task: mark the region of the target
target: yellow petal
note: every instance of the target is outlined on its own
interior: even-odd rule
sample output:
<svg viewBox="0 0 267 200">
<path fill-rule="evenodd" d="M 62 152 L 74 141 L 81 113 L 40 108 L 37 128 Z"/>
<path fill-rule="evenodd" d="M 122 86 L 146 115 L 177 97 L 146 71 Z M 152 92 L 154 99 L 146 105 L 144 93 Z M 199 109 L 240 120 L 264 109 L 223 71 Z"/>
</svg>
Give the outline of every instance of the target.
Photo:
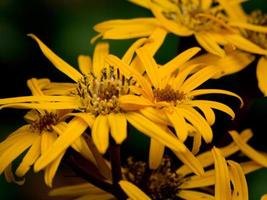
<svg viewBox="0 0 267 200">
<path fill-rule="evenodd" d="M 82 183 L 82 184 L 66 186 L 57 188 L 52 190 L 49 192 L 49 196 L 75 196 L 80 196 L 84 195 L 88 193 L 99 194 L 103 193 L 105 192 L 96 187 L 88 183 Z"/>
<path fill-rule="evenodd" d="M 218 73 L 218 69 L 216 69 L 213 67 L 208 66 L 200 70 L 187 79 L 183 84 L 180 89 L 180 90 L 185 92 L 186 93 L 196 88 L 208 80 L 216 74 Z"/>
<path fill-rule="evenodd" d="M 236 131 L 229 131 L 229 133 L 236 144 L 244 154 L 250 158 L 252 160 L 253 160 L 258 163 L 264 166 L 265 167 L 267 167 L 267 156 L 266 156 L 263 154 L 262 154 L 251 147 L 246 143 L 245 143 Z M 251 131 L 250 129 L 246 129 L 245 131 Z"/>
<path fill-rule="evenodd" d="M 261 26 L 257 25 L 244 22 L 239 22 L 235 21 L 233 22 L 229 22 L 229 25 L 232 26 L 244 29 L 250 30 L 256 32 L 260 32 L 267 33 L 267 27 L 265 26 Z"/>
<path fill-rule="evenodd" d="M 193 32 L 183 25 L 176 21 L 175 22 L 167 19 L 165 17 L 162 13 L 161 9 L 158 7 L 152 4 L 151 6 L 151 10 L 152 12 L 162 25 L 169 31 L 179 36 L 189 36 L 193 34 Z"/>
<path fill-rule="evenodd" d="M 127 181 L 121 180 L 119 183 L 119 184 L 122 189 L 127 195 L 131 200 L 151 200 L 151 198 L 149 197 L 141 190 L 136 186 L 133 184 Z"/>
<path fill-rule="evenodd" d="M 102 69 L 106 66 L 105 58 L 109 53 L 109 44 L 107 43 L 98 43 L 95 48 L 93 56 L 93 72 L 96 77 L 100 78 L 101 73 Z"/>
<path fill-rule="evenodd" d="M 187 149 L 183 152 L 174 152 L 174 153 L 177 157 L 179 159 L 187 166 L 196 174 L 200 176 L 204 174 L 204 170 L 199 160 L 186 148 Z"/>
<path fill-rule="evenodd" d="M 214 163 L 213 156 L 212 158 L 212 153 L 209 151 L 207 151 L 197 156 L 197 159 L 202 163 L 200 164 L 204 167 L 207 167 Z M 224 147 L 220 148 L 220 150 L 224 157 L 227 157 L 239 151 L 239 147 L 233 142 L 228 145 Z M 191 173 L 192 172 L 189 168 L 188 166 L 184 165 L 182 166 L 176 170 L 176 172 L 182 174 L 186 175 Z M 245 131 L 243 131 L 240 136 L 244 142 L 247 142 L 252 136 L 251 132 Z M 254 166 L 253 168 L 255 169 Z"/>
<path fill-rule="evenodd" d="M 164 154 L 165 146 L 160 143 L 156 140 L 155 141 L 152 137 L 150 141 L 149 158 L 149 168 L 153 170 L 158 168 L 161 163 L 162 159 Z"/>
<path fill-rule="evenodd" d="M 196 34 L 195 32 L 195 37 L 199 44 L 207 51 L 213 54 L 217 55 L 221 57 L 223 57 L 225 56 L 225 52 L 224 51 L 219 45 L 215 39 L 213 38 L 212 34 L 208 34 L 207 32 L 197 32 Z"/>
<path fill-rule="evenodd" d="M 27 80 L 27 85 L 29 89 L 30 89 L 32 94 L 36 96 L 40 96 L 44 95 L 40 87 L 39 88 L 39 83 L 37 79 L 36 78 L 32 78 L 32 79 Z"/>
<path fill-rule="evenodd" d="M 130 67 L 119 59 L 118 57 L 111 55 L 110 55 L 106 57 L 106 61 L 112 66 L 117 66 L 120 70 L 126 77 L 130 77 L 131 76 L 140 84 L 147 96 L 151 99 L 153 98 L 153 93 L 151 88 L 151 84 L 138 72 L 134 69 Z"/>
<path fill-rule="evenodd" d="M 166 125 L 170 125 L 169 121 L 167 117 L 162 110 L 156 109 L 151 107 L 148 107 L 144 108 L 138 111 L 147 118 L 156 123 L 157 125 L 157 123 Z"/>
<path fill-rule="evenodd" d="M 245 174 L 248 174 L 262 168 L 263 166 L 254 161 L 246 161 L 248 162 L 244 162 L 240 163 L 241 166 Z"/>
<path fill-rule="evenodd" d="M 201 146 L 202 137 L 201 139 L 201 134 L 197 132 L 195 132 L 193 136 L 193 146 L 191 152 L 194 154 L 192 155 L 196 155 L 199 151 Z"/>
<path fill-rule="evenodd" d="M 203 102 L 203 104 L 198 104 L 196 105 L 203 113 L 209 125 L 213 125 L 215 122 L 215 117 L 216 119 L 214 111 L 207 105 L 206 106 Z"/>
<path fill-rule="evenodd" d="M 187 139 L 188 135 L 188 131 L 187 127 L 186 122 L 183 116 L 178 112 L 177 113 L 175 109 L 165 109 L 165 113 L 167 116 L 169 120 L 172 124 L 172 125 L 175 129 L 175 131 L 179 139 L 183 142 Z"/>
<path fill-rule="evenodd" d="M 225 39 L 230 43 L 234 45 L 238 48 L 245 51 L 252 53 L 261 54 L 261 55 L 265 55 L 267 54 L 267 50 L 264 49 L 260 47 L 248 40 L 244 38 L 238 34 L 225 34 Z"/>
<path fill-rule="evenodd" d="M 41 147 L 40 149 L 41 143 L 41 137 L 38 137 L 33 143 L 32 145 L 25 156 L 24 157 L 22 161 L 16 170 L 16 172 L 15 172 L 18 177 L 22 177 L 27 173 L 30 168 L 34 163 L 40 155 L 41 153 Z"/>
<path fill-rule="evenodd" d="M 120 106 L 123 110 L 138 110 L 145 107 L 149 106 L 153 106 L 154 104 L 145 98 L 141 96 L 131 95 L 124 95 L 119 98 Z"/>
<path fill-rule="evenodd" d="M 34 170 L 37 172 L 44 168 L 45 167 L 54 160 L 63 152 L 85 131 L 88 126 L 84 121 L 79 118 L 73 118 L 68 124 L 68 126 L 63 134 L 58 137 L 58 138 L 48 150 L 46 151 L 42 155 L 37 161 L 34 166 Z"/>
<path fill-rule="evenodd" d="M 267 200 L 267 194 L 266 194 L 262 196 L 261 199 L 262 200 Z"/>
<path fill-rule="evenodd" d="M 183 106 L 185 107 L 177 107 L 177 112 L 180 112 L 183 117 L 191 123 L 198 131 L 202 136 L 204 140 L 208 143 L 212 141 L 213 136 L 211 128 L 207 122 L 197 111 L 190 107 L 186 106 L 187 107 Z"/>
<path fill-rule="evenodd" d="M 177 196 L 183 199 L 188 200 L 215 200 L 214 196 L 212 196 L 212 195 L 197 191 L 186 190 L 182 190 L 178 192 Z"/>
<path fill-rule="evenodd" d="M 39 109 L 48 110 L 65 109 L 77 109 L 80 107 L 76 104 L 78 103 L 70 102 L 66 102 L 60 103 L 62 102 L 50 103 L 42 102 L 40 103 L 16 103 L 8 104 L 0 106 L 0 109 L 7 108 L 27 109 Z"/>
<path fill-rule="evenodd" d="M 186 62 L 199 52 L 201 49 L 197 47 L 193 47 L 181 53 L 170 61 L 160 68 L 158 74 L 160 75 L 161 79 L 165 77 L 165 76 L 169 76 L 171 74 L 176 70 L 177 70 Z"/>
<path fill-rule="evenodd" d="M 22 185 L 25 183 L 25 179 L 20 180 L 16 180 L 16 179 L 13 173 L 12 168 L 12 164 L 8 165 L 7 167 L 4 171 L 5 178 L 8 183 L 14 182 L 15 183 L 21 186 Z"/>
<path fill-rule="evenodd" d="M 159 88 L 160 78 L 158 72 L 158 67 L 156 62 L 153 58 L 148 51 L 149 50 L 145 48 L 141 48 L 136 51 L 137 54 L 144 66 L 147 74 L 152 83 L 155 88 Z"/>
<path fill-rule="evenodd" d="M 21 136 L 17 141 L 2 152 L 1 151 L 0 160 L 0 174 L 2 174 L 5 169 L 6 168 L 21 154 L 28 148 L 32 145 L 38 136 L 36 133 L 33 133 L 29 132 L 26 134 Z"/>
<path fill-rule="evenodd" d="M 267 60 L 264 56 L 260 58 L 257 65 L 256 72 L 258 82 L 258 86 L 261 91 L 264 95 L 265 96 L 267 96 L 267 78 L 266 80 L 267 74 Z"/>
<path fill-rule="evenodd" d="M 146 43 L 148 42 L 152 42 L 146 38 L 142 38 L 136 41 L 131 45 L 123 56 L 122 59 L 123 62 L 129 65 L 131 62 L 136 50 Z"/>
<path fill-rule="evenodd" d="M 53 180 L 53 179 L 55 175 L 59 165 L 65 153 L 65 151 L 63 152 L 54 160 L 48 165 L 45 169 L 44 177 L 46 185 L 50 187 L 51 188 L 52 188 Z"/>
<path fill-rule="evenodd" d="M 92 127 L 94 122 L 95 118 L 91 113 L 70 113 L 66 115 L 69 116 L 73 116 L 77 117 L 81 119 L 88 124 L 89 127 Z"/>
<path fill-rule="evenodd" d="M 226 161 L 224 157 L 222 155 L 220 151 L 220 150 L 215 147 L 212 149 L 213 159 L 214 157 L 215 173 L 215 199 L 218 200 L 222 200 L 231 199 L 231 192 L 230 181 L 230 177 Z"/>
<path fill-rule="evenodd" d="M 236 200 L 247 200 L 249 199 L 248 192 L 248 188 L 244 172 L 239 164 L 233 161 L 229 160 L 228 162 L 229 166 L 231 181 L 232 181 L 234 190 L 233 191 L 233 199 Z"/>
<path fill-rule="evenodd" d="M 38 44 L 41 50 L 46 57 L 52 62 L 55 67 L 72 79 L 77 82 L 79 80 L 82 78 L 82 75 L 74 68 L 67 63 L 62 59 L 59 57 L 52 51 L 37 37 L 33 34 L 28 34 L 28 36 L 29 36 L 35 40 Z"/>
<path fill-rule="evenodd" d="M 89 74 L 92 68 L 92 63 L 90 62 L 92 62 L 90 57 L 85 55 L 79 55 L 78 58 L 78 62 L 79 68 L 83 75 L 84 74 L 86 75 Z"/>
<path fill-rule="evenodd" d="M 235 114 L 233 110 L 228 106 L 224 104 L 218 102 L 206 100 L 195 100 L 188 102 L 193 106 L 199 107 L 198 106 L 198 105 L 203 106 L 201 105 L 207 106 L 211 108 L 219 110 L 223 112 L 224 112 L 230 116 L 231 116 L 232 120 L 235 118 Z"/>
<path fill-rule="evenodd" d="M 151 0 L 128 0 L 131 2 L 138 5 L 139 6 L 141 6 L 145 8 L 149 9 L 150 1 Z"/>
<path fill-rule="evenodd" d="M 226 90 L 216 89 L 197 89 L 199 90 L 194 90 L 189 93 L 188 95 L 191 96 L 195 97 L 196 96 L 208 94 L 223 94 L 231 96 L 238 98 L 241 104 L 241 108 L 243 106 L 243 102 L 242 98 L 238 95 L 232 92 Z"/>
<path fill-rule="evenodd" d="M 110 127 L 111 133 L 111 134 L 113 138 L 117 144 L 120 144 L 126 139 L 127 135 L 127 123 L 126 118 L 124 114 L 125 113 L 110 113 L 108 116 L 108 122 Z"/>
<path fill-rule="evenodd" d="M 143 116 L 137 113 L 131 112 L 127 112 L 126 115 L 127 120 L 138 130 L 148 136 L 152 138 L 153 138 L 159 142 L 175 151 L 184 151 L 187 149 L 186 148 L 182 142 L 181 142 L 172 135 L 165 131 L 157 125 Z"/>
<path fill-rule="evenodd" d="M 106 151 L 108 147 L 109 143 L 109 130 L 108 117 L 103 115 L 98 115 L 100 116 L 97 116 L 92 128 L 92 137 L 93 141 L 95 144 L 100 153 L 104 154 Z"/>
</svg>

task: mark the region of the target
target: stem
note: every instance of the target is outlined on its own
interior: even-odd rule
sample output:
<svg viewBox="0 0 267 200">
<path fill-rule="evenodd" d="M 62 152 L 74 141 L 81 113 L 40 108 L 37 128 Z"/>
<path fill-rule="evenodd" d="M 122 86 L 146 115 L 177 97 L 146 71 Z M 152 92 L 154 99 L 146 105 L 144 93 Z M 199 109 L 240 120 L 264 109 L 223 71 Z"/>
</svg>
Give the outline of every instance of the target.
<svg viewBox="0 0 267 200">
<path fill-rule="evenodd" d="M 112 179 L 113 185 L 117 192 L 117 193 L 116 197 L 121 200 L 123 200 L 127 199 L 127 197 L 125 193 L 123 192 L 118 183 L 119 183 L 120 180 L 122 180 L 121 163 L 120 146 L 113 141 L 112 140 L 109 148 L 110 156 L 112 171 Z"/>
</svg>

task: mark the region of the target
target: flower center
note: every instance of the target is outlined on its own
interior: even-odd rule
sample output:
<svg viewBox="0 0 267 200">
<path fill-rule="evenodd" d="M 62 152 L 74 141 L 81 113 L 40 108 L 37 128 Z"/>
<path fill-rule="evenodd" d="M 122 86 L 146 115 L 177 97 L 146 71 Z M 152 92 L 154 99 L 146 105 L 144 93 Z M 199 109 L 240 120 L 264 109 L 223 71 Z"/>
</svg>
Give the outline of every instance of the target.
<svg viewBox="0 0 267 200">
<path fill-rule="evenodd" d="M 154 92 L 154 96 L 157 102 L 158 101 L 164 101 L 172 103 L 175 105 L 176 105 L 182 102 L 186 97 L 184 93 L 173 89 L 170 85 L 167 85 L 165 88 L 161 89 L 156 89 L 152 92 Z"/>
<path fill-rule="evenodd" d="M 31 128 L 34 130 L 39 132 L 40 134 L 43 130 L 44 131 L 52 132 L 53 130 L 52 126 L 57 124 L 59 120 L 59 118 L 57 114 L 50 112 L 45 111 L 45 113 L 43 115 L 38 112 L 37 112 L 39 116 L 38 115 L 38 119 L 37 119 L 31 123 Z"/>
<path fill-rule="evenodd" d="M 103 68 L 100 78 L 96 78 L 92 73 L 88 75 L 84 75 L 82 79 L 78 82 L 76 90 L 77 94 L 80 98 L 81 103 L 80 110 L 83 112 L 88 112 L 97 115 L 101 114 L 105 115 L 114 112 L 116 113 L 121 111 L 119 105 L 118 98 L 122 95 L 129 94 L 130 90 L 130 86 L 131 78 L 127 79 L 122 74 L 121 76 L 118 68 L 115 72 L 114 67 Z"/>
<path fill-rule="evenodd" d="M 177 4 L 178 9 L 175 11 L 162 11 L 165 16 L 165 17 L 171 20 L 176 21 L 185 26 L 189 29 L 193 31 L 201 31 L 218 29 L 222 28 L 219 26 L 226 21 L 222 19 L 224 18 L 223 14 L 215 9 L 213 10 L 204 10 L 201 6 L 201 1 L 199 0 L 177 0 L 179 1 L 168 0 L 173 4 Z M 219 24 L 218 21 L 222 21 Z"/>
<path fill-rule="evenodd" d="M 267 49 L 267 35 L 266 33 L 262 33 L 253 31 L 245 31 L 243 34 L 249 39 L 261 47 Z M 248 18 L 248 22 L 253 24 L 258 25 L 266 26 L 267 24 L 267 14 L 264 14 L 259 10 L 252 12 Z"/>
<path fill-rule="evenodd" d="M 133 183 L 139 187 L 154 200 L 176 200 L 180 199 L 176 195 L 179 191 L 179 187 L 183 181 L 183 177 L 176 173 L 174 168 L 173 168 L 171 159 L 168 157 L 164 157 L 158 169 L 154 170 L 149 169 L 146 163 L 141 161 L 135 162 L 133 158 L 129 158 L 127 162 L 126 170 L 123 175 L 125 179 Z"/>
</svg>

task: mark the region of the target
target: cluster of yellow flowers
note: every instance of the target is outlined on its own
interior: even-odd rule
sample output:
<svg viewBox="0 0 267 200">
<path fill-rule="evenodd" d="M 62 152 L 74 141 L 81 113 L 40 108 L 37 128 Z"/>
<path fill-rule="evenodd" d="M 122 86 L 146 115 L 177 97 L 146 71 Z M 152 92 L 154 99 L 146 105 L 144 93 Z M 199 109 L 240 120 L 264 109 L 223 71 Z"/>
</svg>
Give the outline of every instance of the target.
<svg viewBox="0 0 267 200">
<path fill-rule="evenodd" d="M 94 43 L 100 39 L 122 39 L 137 38 L 121 58 L 110 54 L 108 42 L 97 42 L 93 56 L 81 55 L 78 58 L 79 71 L 60 58 L 33 34 L 29 34 L 37 43 L 43 53 L 57 69 L 73 80 L 69 83 L 53 82 L 46 78 L 39 79 L 33 78 L 26 82 L 33 95 L 0 99 L 0 108 L 28 109 L 24 118 L 27 124 L 16 130 L 0 143 L 0 174 L 4 173 L 7 182 L 25 183 L 24 177 L 33 165 L 35 173 L 43 170 L 45 183 L 52 188 L 53 179 L 66 151 L 70 151 L 71 157 L 68 162 L 76 173 L 88 181 L 78 185 L 52 189 L 50 196 L 70 196 L 80 200 L 87 199 L 121 199 L 144 200 L 148 199 L 159 200 L 198 199 L 213 200 L 248 199 L 248 190 L 245 174 L 267 166 L 267 154 L 256 150 L 247 144 L 253 133 L 249 128 L 239 133 L 235 130 L 229 130 L 229 135 L 232 139 L 231 143 L 219 148 L 213 146 L 213 131 L 211 127 L 215 122 L 215 110 L 222 111 L 234 119 L 235 115 L 234 109 L 223 103 L 209 99 L 211 94 L 228 96 L 239 101 L 242 108 L 243 102 L 239 95 L 227 90 L 206 88 L 202 85 L 207 81 L 238 72 L 250 64 L 257 55 L 261 55 L 257 65 L 258 88 L 267 96 L 267 16 L 258 11 L 247 14 L 243 11 L 240 0 L 216 0 L 130 0 L 131 2 L 150 10 L 154 17 L 122 20 L 112 20 L 97 24 L 93 29 L 99 33 L 92 41 Z M 129 124 L 143 134 L 150 138 L 148 161 L 139 161 L 135 158 L 129 158 L 123 166 L 120 161 L 120 146 L 127 138 L 127 128 Z M 204 51 L 199 47 L 193 47 L 184 51 L 163 65 L 157 63 L 154 56 L 164 42 L 165 37 L 169 32 L 182 38 L 193 36 Z M 11 163 L 22 154 L 23 158 L 14 173 Z M 239 153 L 238 161 L 232 155 Z M 166 147 L 171 153 L 166 157 Z M 105 156 L 108 151 L 110 155 L 110 160 Z"/>
</svg>

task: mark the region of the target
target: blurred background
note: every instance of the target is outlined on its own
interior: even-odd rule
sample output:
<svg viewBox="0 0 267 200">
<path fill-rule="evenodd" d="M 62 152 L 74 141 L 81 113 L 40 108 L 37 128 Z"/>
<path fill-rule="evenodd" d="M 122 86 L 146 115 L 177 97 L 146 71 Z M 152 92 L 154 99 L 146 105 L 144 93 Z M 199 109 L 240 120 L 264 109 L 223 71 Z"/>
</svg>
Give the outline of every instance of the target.
<svg viewBox="0 0 267 200">
<path fill-rule="evenodd" d="M 25 35 L 28 33 L 34 33 L 55 52 L 62 58 L 73 66 L 77 67 L 77 61 L 76 59 L 79 54 L 87 54 L 92 55 L 93 47 L 89 41 L 96 34 L 92 28 L 95 24 L 108 19 L 141 17 L 150 16 L 149 12 L 124 0 L 20 0 L 0 0 L 0 98 L 18 96 L 30 94 L 26 86 L 26 80 L 33 77 L 39 78 L 48 77 L 52 80 L 57 81 L 70 81 L 68 78 L 54 68 L 50 62 L 44 57 L 34 41 Z M 213 81 L 212 85 L 238 92 L 241 87 L 245 96 L 247 91 L 251 91 L 251 96 L 247 110 L 243 114 L 247 117 L 235 123 L 235 127 L 240 130 L 247 127 L 252 127 L 256 136 L 251 144 L 260 150 L 267 150 L 266 130 L 265 125 L 267 121 L 267 99 L 262 97 L 259 92 L 255 89 L 255 67 L 251 66 L 239 74 L 230 76 L 218 81 Z M 37 199 L 44 200 L 49 199 L 46 194 L 48 189 L 43 183 L 43 177 L 41 173 L 37 174 L 29 173 L 26 177 L 26 182 L 25 186 L 21 187 L 6 182 L 3 176 L 0 176 L 0 199 L 4 199 L 11 200 L 19 197 L 23 199 Z M 22 117 L 26 113 L 23 111 L 6 109 L 0 111 L 0 139 L 3 140 L 6 136 L 24 123 Z M 267 170 L 264 169 L 248 175 L 248 182 L 250 190 L 250 200 L 258 200 L 261 195 L 267 192 Z M 176 55 L 177 47 L 181 42 L 178 38 L 170 34 L 162 47 L 156 56 L 159 63 L 163 63 Z M 111 42 L 111 52 L 120 57 L 129 46 L 133 40 Z M 267 5 L 265 0 L 252 0 L 246 3 L 245 7 L 248 12 L 257 8 L 267 12 Z M 58 185 L 62 184 L 62 180 L 56 177 L 55 184 Z M 134 137 L 135 140 L 147 140 L 143 138 Z M 217 129 L 220 130 L 220 125 L 217 125 Z M 62 176 L 59 172 L 57 177 Z M 248 76 L 248 80 L 243 78 Z"/>
</svg>

